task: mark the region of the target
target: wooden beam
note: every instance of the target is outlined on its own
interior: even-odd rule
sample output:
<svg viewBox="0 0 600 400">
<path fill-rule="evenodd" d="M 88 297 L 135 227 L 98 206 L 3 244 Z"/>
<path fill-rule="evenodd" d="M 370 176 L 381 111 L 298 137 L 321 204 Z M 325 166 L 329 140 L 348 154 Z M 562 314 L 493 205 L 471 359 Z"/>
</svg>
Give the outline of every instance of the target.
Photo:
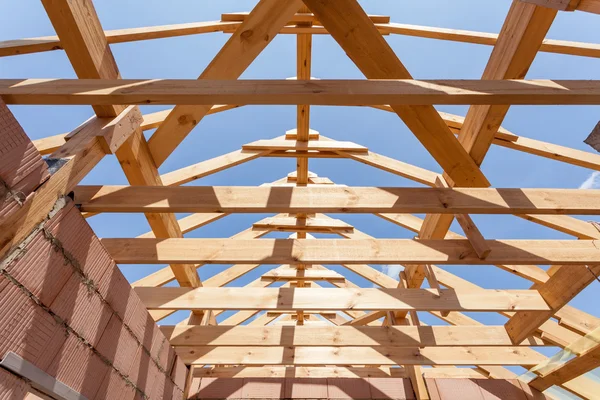
<svg viewBox="0 0 600 400">
<path fill-rule="evenodd" d="M 239 25 L 231 22 L 211 21 L 199 22 L 145 27 L 120 29 L 103 31 L 108 44 L 113 44 L 155 39 L 181 36 L 223 31 L 226 27 Z M 63 49 L 64 46 L 58 36 L 47 36 L 43 37 L 39 37 L 4 41 L 0 42 L 0 57 L 14 55 L 35 53 Z"/>
<path fill-rule="evenodd" d="M 512 4 L 482 76 L 482 81 L 491 80 L 524 79 L 558 11 L 523 3 L 518 0 L 513 0 Z M 492 105 L 472 105 L 469 109 L 458 137 L 460 142 L 477 166 L 481 164 L 512 102 L 502 104 Z M 419 235 L 423 239 L 436 239 L 443 238 L 448 231 L 452 222 L 452 217 L 438 214 L 427 215 Z M 424 279 L 423 267 L 413 266 L 406 270 L 409 287 L 420 287 Z M 461 186 L 446 169 L 443 179 L 451 186 Z"/>
<path fill-rule="evenodd" d="M 310 218 L 306 219 L 302 222 L 293 217 L 269 217 L 253 224 L 253 228 L 260 229 L 266 229 L 274 231 L 289 232 L 296 232 L 301 231 L 310 232 L 327 233 L 350 232 L 354 230 L 353 226 L 346 223 L 338 219 L 330 219 Z"/>
<path fill-rule="evenodd" d="M 492 249 L 490 255 L 484 260 L 479 259 L 467 240 L 419 240 L 397 239 L 359 239 L 350 241 L 341 239 L 319 239 L 307 241 L 288 239 L 239 240 L 233 239 L 120 239 L 106 238 L 100 240 L 117 263 L 134 264 L 186 263 L 191 262 L 213 264 L 227 264 L 231 263 L 248 264 L 260 263 L 267 264 L 292 264 L 296 263 L 317 264 L 459 264 L 485 265 L 506 264 L 563 264 L 567 265 L 596 264 L 600 263 L 600 251 L 597 247 L 597 241 L 575 240 L 488 240 L 487 244 Z"/>
<path fill-rule="evenodd" d="M 457 221 L 460 225 L 464 232 L 474 249 L 480 259 L 485 259 L 489 254 L 491 250 L 487 245 L 485 239 L 471 218 L 468 214 L 456 214 L 455 217 Z"/>
<path fill-rule="evenodd" d="M 75 191 L 75 202 L 81 206 L 81 211 L 98 212 L 196 212 L 261 213 L 277 212 L 286 213 L 430 213 L 453 214 L 461 213 L 478 214 L 561 214 L 600 215 L 600 192 L 593 190 L 567 189 L 515 189 L 451 188 L 345 187 L 326 185 L 317 185 L 308 187 L 245 187 L 241 186 L 225 187 L 201 186 L 168 187 L 114 186 L 78 186 Z"/>
<path fill-rule="evenodd" d="M 315 24 L 319 24 L 318 19 L 310 12 L 300 12 L 293 15 L 288 24 L 296 24 L 303 22 L 310 22 Z M 228 22 L 243 22 L 248 18 L 249 12 L 238 12 L 236 13 L 225 13 L 221 14 L 221 21 Z M 390 22 L 390 16 L 380 15 L 369 15 L 369 17 L 373 23 L 385 24 Z"/>
<path fill-rule="evenodd" d="M 260 140 L 250 143 L 242 145 L 243 150 L 281 150 L 286 151 L 290 150 L 299 151 L 341 151 L 348 152 L 367 153 L 368 149 L 365 147 L 352 142 L 342 141 L 327 141 L 313 140 L 309 141 L 283 140 L 269 140 Z"/>
<path fill-rule="evenodd" d="M 595 281 L 600 273 L 600 265 L 591 266 L 579 265 L 580 266 L 566 267 L 562 266 L 544 284 L 539 286 L 540 294 L 552 309 L 545 312 L 525 313 L 518 312 L 513 315 L 506 324 L 506 328 L 513 341 L 517 342 L 522 338 L 528 336 L 535 331 L 545 322 L 553 316 L 555 312 L 559 310 L 563 307 L 579 293 L 590 284 Z"/>
<path fill-rule="evenodd" d="M 293 268 L 272 270 L 262 275 L 260 279 L 271 281 L 334 281 L 341 282 L 345 281 L 345 277 L 337 272 L 330 270 L 312 270 L 310 269 L 304 270 L 302 274 L 298 274 L 298 269 Z"/>
<path fill-rule="evenodd" d="M 348 326 L 302 327 L 284 328 L 286 327 L 210 326 L 175 325 L 173 326 L 161 326 L 161 330 L 172 346 L 341 346 L 360 346 L 411 347 L 466 346 L 475 347 L 486 346 L 497 347 L 514 346 L 503 326 L 400 326 Z M 532 337 L 517 346 L 546 346 L 542 340 Z"/>
<path fill-rule="evenodd" d="M 569 359 L 566 358 L 572 354 L 569 352 L 565 354 L 564 360 L 556 360 L 555 362 L 543 363 L 540 368 L 536 368 L 538 376 L 528 383 L 529 385 L 541 391 L 543 391 L 554 385 L 560 385 L 573 380 L 595 369 L 600 366 L 600 348 L 597 337 L 589 336 L 587 337 L 582 337 L 579 341 L 572 344 L 571 348 L 577 353 L 575 349 L 582 350 L 576 357 Z"/>
<path fill-rule="evenodd" d="M 239 22 L 212 21 L 187 23 L 111 30 L 105 30 L 105 35 L 109 44 L 114 44 L 145 40 L 192 35 L 222 31 L 227 32 L 233 31 L 239 27 Z M 371 20 L 376 24 L 380 32 L 409 36 L 492 46 L 497 42 L 498 34 L 492 33 L 424 26 L 385 22 L 381 18 L 388 17 L 370 15 Z M 0 41 L 0 57 L 51 51 L 63 49 L 58 36 L 38 37 Z M 600 58 L 600 45 L 595 43 L 589 43 L 549 39 L 544 39 L 539 51 L 560 54 L 588 57 Z M 305 34 L 327 34 L 326 29 L 313 29 Z M 285 26 L 279 34 L 291 33 L 299 33 Z M 584 7 L 591 9 L 587 4 L 584 0 Z"/>
<path fill-rule="evenodd" d="M 223 367 L 195 368 L 193 373 L 195 377 L 234 378 L 362 378 L 373 377 L 386 378 L 393 377 L 398 378 L 407 377 L 403 369 L 404 368 L 376 367 L 316 367 L 312 366 L 302 367 L 278 367 L 274 366 L 270 367 L 245 367 Z"/>
<path fill-rule="evenodd" d="M 533 365 L 544 360 L 545 356 L 525 348 L 486 348 L 445 347 L 423 348 L 417 354 L 413 349 L 385 347 L 381 346 L 371 347 L 256 347 L 247 346 L 238 347 L 198 346 L 196 347 L 179 347 L 175 350 L 184 363 L 197 365 L 232 364 L 257 365 L 358 365 L 471 365 L 483 362 L 489 365 Z"/>
<path fill-rule="evenodd" d="M 460 42 L 494 46 L 498 41 L 499 34 L 454 29 L 394 23 L 390 23 L 380 27 L 386 29 L 389 33 L 410 36 Z M 548 39 L 544 39 L 538 51 L 552 53 L 591 57 L 600 57 L 600 45 L 595 43 L 586 43 Z"/>
<path fill-rule="evenodd" d="M 438 295 L 427 289 L 356 289 L 324 288 L 191 288 L 165 287 L 157 288 L 139 287 L 135 291 L 148 309 L 188 310 L 193 309 L 270 310 L 369 310 L 376 309 L 380 310 L 451 311 L 493 311 L 536 310 L 547 311 L 549 307 L 535 290 L 510 290 L 502 291 L 496 290 L 468 292 L 459 292 L 452 290 L 441 290 Z"/>
<path fill-rule="evenodd" d="M 79 105 L 98 104 L 104 106 L 115 104 L 173 104 L 191 106 L 218 103 L 236 103 L 260 105 L 294 105 L 299 104 L 344 106 L 370 104 L 395 104 L 400 106 L 444 104 L 451 105 L 471 104 L 478 105 L 499 105 L 504 104 L 527 105 L 595 105 L 600 104 L 600 81 L 586 80 L 424 80 L 401 79 L 395 80 L 329 80 L 307 81 L 283 80 L 178 80 L 50 79 L 1 79 L 0 84 L 0 95 L 7 104 L 54 105 Z M 457 140 L 440 118 L 452 140 Z M 168 126 L 168 118 L 160 126 Z"/>
<path fill-rule="evenodd" d="M 388 44 L 356 0 L 341 3 L 318 0 L 308 0 L 304 2 L 321 22 L 350 58 L 368 79 L 412 79 L 411 75 Z M 456 182 L 464 186 L 488 186 L 488 182 L 479 169 L 454 137 L 434 107 L 425 105 L 435 103 L 418 102 L 419 107 L 411 107 L 408 103 L 396 99 L 386 102 L 368 102 L 362 104 L 389 104 L 435 159 L 445 170 L 450 172 Z"/>
<path fill-rule="evenodd" d="M 198 79 L 203 80 L 209 79 L 226 80 L 237 79 L 272 40 L 282 28 L 298 10 L 301 4 L 301 0 L 292 0 L 283 2 L 278 0 L 261 0 L 254 8 L 242 25 L 237 29 L 203 72 Z M 181 142 L 202 119 L 214 104 L 240 104 L 239 102 L 212 102 L 202 106 L 197 102 L 183 107 L 175 102 L 176 106 L 173 110 L 149 140 L 149 147 L 157 166 L 160 166 Z"/>
</svg>

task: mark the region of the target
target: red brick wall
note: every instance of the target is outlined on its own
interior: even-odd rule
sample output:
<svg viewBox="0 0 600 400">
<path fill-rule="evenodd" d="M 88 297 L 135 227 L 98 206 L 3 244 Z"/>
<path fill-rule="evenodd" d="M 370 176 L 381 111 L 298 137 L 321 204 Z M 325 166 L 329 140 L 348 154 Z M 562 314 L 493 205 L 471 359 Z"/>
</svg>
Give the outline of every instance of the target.
<svg viewBox="0 0 600 400">
<path fill-rule="evenodd" d="M 59 199 L 54 214 L 40 227 L 36 228 L 22 244 L 0 261 L 0 359 L 9 351 L 14 352 L 90 399 L 182 399 L 187 369 L 177 357 L 139 299 L 79 212 L 68 199 Z M 27 196 L 48 176 L 44 162 L 4 104 L 0 102 L 0 176 L 6 197 L 0 208 L 0 221 L 19 207 L 19 196 Z M 27 387 L 24 381 L 0 368 L 0 398 L 20 399 Z"/>
</svg>

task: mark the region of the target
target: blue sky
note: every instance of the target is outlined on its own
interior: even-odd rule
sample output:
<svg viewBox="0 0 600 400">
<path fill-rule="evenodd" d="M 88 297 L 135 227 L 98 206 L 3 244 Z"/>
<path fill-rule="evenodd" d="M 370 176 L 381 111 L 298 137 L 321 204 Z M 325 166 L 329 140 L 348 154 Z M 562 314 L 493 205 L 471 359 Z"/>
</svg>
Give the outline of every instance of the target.
<svg viewBox="0 0 600 400">
<path fill-rule="evenodd" d="M 254 106 L 241 108 L 205 118 L 159 170 L 163 173 L 238 149 L 241 145 L 258 139 L 276 137 L 295 126 L 295 106 Z M 357 142 L 376 152 L 438 172 L 440 168 L 396 115 L 373 109 L 340 107 L 311 107 L 311 127 L 332 138 Z M 123 78 L 196 78 L 229 37 L 224 33 L 200 35 L 112 45 Z M 389 14 L 393 22 L 490 32 L 499 32 L 510 4 L 509 0 L 481 1 L 469 0 L 404 2 L 379 0 L 362 2 L 368 14 Z M 138 0 L 134 1 L 101 0 L 95 2 L 103 27 L 109 29 L 214 20 L 218 20 L 222 12 L 249 11 L 257 1 Z M 389 35 L 387 40 L 416 79 L 480 79 L 492 47 Z M 599 188 L 600 178 L 591 176 L 590 170 L 494 146 L 483 163 L 482 169 L 494 187 L 577 188 L 587 180 L 589 187 Z M 593 152 L 583 141 L 600 119 L 600 106 L 517 106 L 510 109 L 503 126 L 516 134 Z M 93 114 L 90 106 L 12 106 L 12 110 L 31 138 L 39 138 L 69 131 Z M 53 29 L 39 0 L 0 0 L 0 40 L 52 35 Z M 413 182 L 350 160 L 310 160 L 309 170 L 336 182 L 356 186 L 416 186 Z M 0 58 L 0 78 L 70 78 L 75 76 L 63 51 Z M 276 180 L 295 169 L 295 160 L 267 158 L 254 161 L 197 181 L 196 185 L 256 185 Z M 534 79 L 600 79 L 600 59 L 539 53 L 527 77 Z M 280 34 L 245 72 L 243 78 L 284 78 L 295 76 L 295 36 Z M 364 78 L 331 37 L 316 35 L 313 42 L 313 76 L 319 78 Z M 512 216 L 473 216 L 486 238 L 538 238 L 557 239 L 570 237 Z M 547 37 L 555 39 L 600 43 L 599 16 L 577 12 L 559 14 Z M 88 220 L 100 237 L 133 237 L 147 231 L 149 227 L 142 215 L 95 216 Z M 454 266 L 450 271 L 486 288 L 527 288 L 528 282 L 493 267 Z M 349 215 L 340 217 L 368 234 L 384 238 L 411 238 L 414 234 L 373 216 Z M 227 237 L 247 228 L 263 215 L 238 215 L 228 217 L 191 233 L 187 237 Z M 90 184 L 125 184 L 126 180 L 115 158 L 107 157 L 83 182 Z M 599 283 L 595 282 L 571 303 L 597 317 Z M 126 277 L 133 281 L 163 266 L 122 266 Z M 265 273 L 265 266 L 234 282 L 236 286 L 245 284 Z M 199 270 L 202 280 L 219 272 L 226 266 L 205 266 Z M 341 268 L 333 267 L 361 286 L 371 286 L 368 282 Z M 467 106 L 441 106 L 439 110 L 465 115 Z M 478 315 L 479 320 L 488 323 L 504 323 L 498 315 Z M 144 114 L 169 107 L 141 107 Z M 423 316 L 423 320 L 432 323 L 440 322 Z M 587 220 L 599 218 L 580 217 Z"/>
</svg>

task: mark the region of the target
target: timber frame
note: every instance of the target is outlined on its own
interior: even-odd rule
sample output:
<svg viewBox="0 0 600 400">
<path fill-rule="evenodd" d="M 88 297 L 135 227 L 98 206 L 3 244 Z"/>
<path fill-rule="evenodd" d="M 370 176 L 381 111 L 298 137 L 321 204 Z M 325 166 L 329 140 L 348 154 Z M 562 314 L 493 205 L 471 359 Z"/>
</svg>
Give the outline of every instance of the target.
<svg viewBox="0 0 600 400">
<path fill-rule="evenodd" d="M 0 42 L 0 57 L 64 49 L 79 79 L 38 80 L 0 79 L 0 96 L 6 104 L 91 105 L 96 115 L 72 132 L 33 141 L 42 155 L 70 160 L 27 203 L 23 211 L 0 229 L 0 259 L 17 246 L 60 197 L 71 193 L 84 216 L 123 212 L 145 213 L 151 230 L 136 238 L 101 239 L 116 263 L 170 265 L 132 284 L 156 322 L 180 310 L 190 310 L 190 316 L 176 325 L 160 327 L 195 377 L 408 376 L 418 399 L 429 398 L 423 382 L 424 366 L 469 366 L 458 371 L 444 368 L 446 376 L 509 378 L 517 376 L 505 366 L 521 366 L 534 371 L 529 386 L 543 391 L 555 385 L 588 400 L 600 392 L 600 384 L 582 375 L 600 366 L 600 344 L 585 344 L 586 337 L 600 329 L 600 319 L 570 306 L 568 302 L 600 276 L 600 231 L 597 226 L 569 215 L 600 215 L 600 194 L 595 190 L 494 188 L 479 168 L 492 144 L 600 172 L 600 155 L 520 136 L 500 126 L 511 104 L 600 104 L 600 81 L 531 81 L 524 78 L 538 51 L 600 59 L 600 45 L 545 38 L 557 13 L 578 11 L 600 14 L 600 1 L 514 0 L 499 34 L 397 24 L 384 15 L 367 15 L 356 0 L 259 0 L 252 12 L 223 14 L 220 21 L 104 31 L 90 1 L 41 0 L 58 35 Z M 275 137 L 248 143 L 241 149 L 161 175 L 157 170 L 205 116 L 250 104 L 288 104 L 297 106 L 297 127 Z M 397 114 L 442 168 L 442 175 L 374 152 L 357 143 L 329 139 L 310 127 L 310 105 L 366 106 Z M 197 80 L 122 80 L 109 46 L 113 44 L 215 32 L 232 35 Z M 405 35 L 494 46 L 481 80 L 415 81 L 384 38 L 389 35 Z M 422 188 L 346 187 L 309 171 L 310 158 L 347 158 L 422 184 Z M 295 157 L 297 170 L 261 187 L 214 187 L 182 185 L 262 157 Z M 295 80 L 236 80 L 278 33 L 297 36 L 297 74 Z M 569 240 L 491 240 L 484 238 L 469 214 L 512 214 L 574 237 Z M 330 34 L 367 78 L 359 81 L 332 81 L 311 79 L 312 36 Z M 529 290 L 485 290 L 437 266 L 445 264 L 493 265 L 532 283 Z M 415 233 L 415 240 L 377 239 L 326 213 L 368 213 Z M 230 238 L 188 239 L 183 235 L 234 213 L 273 213 Z M 117 157 L 131 186 L 87 186 L 78 184 L 105 154 Z M 544 366 L 549 359 L 534 349 L 542 345 L 578 350 L 572 359 Z M 495 312 L 507 318 L 506 325 L 485 326 L 463 312 Z M 264 264 L 274 268 L 242 289 L 228 284 Z M 327 266 L 340 265 L 371 282 L 375 287 L 361 288 Z M 212 263 L 234 265 L 202 282 L 196 268 Z M 466 117 L 436 111 L 436 104 L 470 104 Z M 403 264 L 405 269 L 395 280 L 368 264 Z M 173 109 L 143 115 L 136 105 L 169 104 Z M 429 327 L 419 321 L 417 312 L 429 312 L 445 323 Z M 272 232 L 289 232 L 290 239 L 260 239 Z M 448 230 L 455 217 L 465 236 Z M 225 319 L 218 316 L 229 309 L 237 312 Z M 157 129 L 147 141 L 143 131 Z M 176 220 L 175 212 L 193 214 Z M 311 233 L 331 235 L 316 240 Z M 175 280 L 178 287 L 164 287 Z"/>
</svg>

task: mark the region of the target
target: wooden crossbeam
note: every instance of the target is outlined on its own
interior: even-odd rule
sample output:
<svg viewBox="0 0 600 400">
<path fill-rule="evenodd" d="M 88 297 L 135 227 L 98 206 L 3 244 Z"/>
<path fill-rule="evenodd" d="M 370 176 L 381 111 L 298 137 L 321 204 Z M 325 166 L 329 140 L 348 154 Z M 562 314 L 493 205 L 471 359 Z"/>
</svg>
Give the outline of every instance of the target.
<svg viewBox="0 0 600 400">
<path fill-rule="evenodd" d="M 222 31 L 231 32 L 239 27 L 240 21 L 225 22 L 221 21 L 206 21 L 189 23 L 110 30 L 104 32 L 109 44 L 113 44 L 172 37 L 192 35 Z M 498 34 L 492 33 L 395 23 L 388 23 L 373 19 L 381 16 L 370 16 L 380 32 L 400 35 L 493 46 L 497 42 Z M 63 49 L 58 36 L 38 37 L 0 41 L 0 57 L 51 51 Z M 545 39 L 540 48 L 540 52 L 545 52 L 578 56 L 600 58 L 600 45 L 595 43 L 587 43 L 561 40 Z M 301 33 L 324 34 L 329 33 L 324 29 L 313 29 L 309 32 L 283 27 L 279 34 L 296 34 Z"/>
<path fill-rule="evenodd" d="M 464 346 L 475 347 L 485 346 L 496 347 L 515 346 L 503 326 L 477 326 L 471 327 L 461 326 L 362 326 L 295 327 L 291 328 L 280 327 L 215 326 L 200 326 L 178 325 L 160 327 L 172 346 L 341 346 L 427 347 L 437 347 L 441 346 L 458 347 Z M 547 346 L 542 340 L 532 337 L 516 346 Z"/>
<path fill-rule="evenodd" d="M 219 52 L 198 78 L 200 80 L 212 79 L 225 80 L 237 79 L 272 40 L 282 28 L 298 10 L 302 2 L 298 0 L 292 0 L 283 2 L 278 0 L 260 0 L 247 18 L 236 30 Z M 202 119 L 214 104 L 241 104 L 236 101 L 207 103 L 200 107 L 198 101 L 188 106 L 182 106 L 175 102 L 176 106 L 173 110 L 149 140 L 149 147 L 157 166 L 160 166 L 181 142 Z"/>
<path fill-rule="evenodd" d="M 513 0 L 512 4 L 482 76 L 482 81 L 491 80 L 523 79 L 531 65 L 557 13 L 557 11 Z M 469 109 L 458 137 L 460 143 L 477 166 L 481 164 L 509 108 L 511 102 L 500 105 L 472 105 Z M 443 238 L 448 231 L 453 220 L 451 215 L 431 214 L 426 217 L 418 236 L 423 239 L 436 239 Z M 420 287 L 425 277 L 423 267 L 417 266 L 411 266 L 406 271 L 409 287 Z M 447 169 L 443 177 L 450 187 L 461 186 Z"/>
<path fill-rule="evenodd" d="M 269 310 L 373 310 L 404 310 L 427 311 L 432 310 L 447 311 L 492 311 L 537 310 L 547 311 L 549 308 L 536 290 L 522 290 L 459 292 L 452 290 L 441 290 L 438 295 L 429 289 L 389 289 L 287 288 L 188 288 L 166 287 L 159 288 L 137 287 L 136 292 L 148 309 L 188 310 L 193 309 Z"/>
<path fill-rule="evenodd" d="M 242 145 L 243 150 L 281 150 L 286 151 L 290 150 L 299 151 L 338 151 L 364 153 L 368 152 L 367 148 L 352 142 L 342 141 L 325 141 L 313 140 L 307 141 L 285 140 L 259 140 L 254 142 Z"/>
<path fill-rule="evenodd" d="M 315 366 L 283 367 L 274 366 L 254 367 L 247 367 L 223 367 L 195 368 L 193 373 L 194 377 L 237 378 L 360 378 L 375 377 L 384 378 L 393 377 L 397 378 L 406 377 L 403 368 L 377 367 L 342 367 L 338 366 L 334 367 Z"/>
<path fill-rule="evenodd" d="M 199 346 L 193 347 L 177 347 L 176 351 L 184 363 L 198 365 L 230 364 L 259 365 L 363 365 L 472 365 L 484 361 L 488 365 L 533 365 L 544 360 L 545 356 L 526 348 L 469 347 L 446 347 L 422 348 L 417 354 L 413 349 L 378 346 L 374 347 L 265 347 L 242 346 L 238 347 Z"/>
<path fill-rule="evenodd" d="M 303 104 L 316 105 L 341 105 L 394 104 L 402 106 L 443 104 L 454 105 L 466 104 L 483 105 L 513 104 L 518 105 L 547 105 L 566 104 L 595 105 L 600 104 L 600 82 L 592 80 L 418 80 L 407 79 L 387 80 L 326 80 L 308 81 L 286 80 L 175 80 L 165 79 L 161 80 L 67 79 L 1 79 L 0 84 L 0 95 L 7 104 L 68 105 L 82 105 L 97 104 L 105 107 L 114 104 L 175 104 L 185 106 L 208 105 L 220 104 L 291 105 Z M 166 119 L 161 126 L 167 126 L 170 120 Z M 451 140 L 456 140 L 448 129 Z"/>
<path fill-rule="evenodd" d="M 328 233 L 351 232 L 354 230 L 353 226 L 337 219 L 308 218 L 303 221 L 298 221 L 293 217 L 270 217 L 252 224 L 255 229 L 268 229 L 273 231 L 292 232 L 304 231 L 307 232 Z"/>
<path fill-rule="evenodd" d="M 225 239 L 120 239 L 107 238 L 100 240 L 117 263 L 133 264 L 188 263 L 227 264 L 231 263 L 248 264 L 292 264 L 296 263 L 317 264 L 457 264 L 487 265 L 506 264 L 556 264 L 575 265 L 600 263 L 600 252 L 596 241 L 582 240 L 488 240 L 487 245 L 492 249 L 486 260 L 481 260 L 473 250 L 468 240 L 419 240 L 397 239 L 359 239 L 355 240 L 323 239 L 304 241 L 293 239 L 275 239 L 247 240 Z"/>
<path fill-rule="evenodd" d="M 522 313 L 518 312 L 513 315 L 506 324 L 506 328 L 513 341 L 516 342 L 534 332 L 543 324 L 554 315 L 554 313 L 562 308 L 579 293 L 585 288 L 597 279 L 598 274 L 600 274 L 600 265 L 594 265 L 590 266 L 582 265 L 570 267 L 561 266 L 545 283 L 539 286 L 540 293 L 551 308 L 548 312 Z"/>
<path fill-rule="evenodd" d="M 315 24 L 319 24 L 318 19 L 312 14 L 308 12 L 303 12 L 293 15 L 288 24 L 297 24 L 303 22 L 310 22 Z M 248 12 L 238 12 L 236 13 L 225 13 L 221 14 L 221 21 L 228 22 L 241 22 L 247 19 L 249 14 Z M 369 17 L 373 23 L 385 24 L 390 22 L 390 16 L 380 15 L 369 15 Z"/>
<path fill-rule="evenodd" d="M 98 212 L 197 212 L 260 213 L 278 212 L 287 213 L 312 213 L 316 212 L 333 213 L 428 213 L 455 214 L 459 213 L 480 214 L 565 214 L 600 215 L 600 192 L 593 190 L 567 189 L 515 189 L 451 188 L 344 187 L 324 185 L 307 187 L 224 187 L 202 186 L 170 187 L 112 186 L 78 186 L 75 191 L 75 202 L 81 206 L 81 211 Z"/>
<path fill-rule="evenodd" d="M 330 270 L 310 270 L 310 269 L 302 271 L 302 274 L 299 274 L 297 269 L 291 268 L 284 269 L 272 270 L 262 275 L 260 279 L 271 281 L 336 281 L 341 282 L 345 281 L 345 277 L 337 272 Z"/>
</svg>

